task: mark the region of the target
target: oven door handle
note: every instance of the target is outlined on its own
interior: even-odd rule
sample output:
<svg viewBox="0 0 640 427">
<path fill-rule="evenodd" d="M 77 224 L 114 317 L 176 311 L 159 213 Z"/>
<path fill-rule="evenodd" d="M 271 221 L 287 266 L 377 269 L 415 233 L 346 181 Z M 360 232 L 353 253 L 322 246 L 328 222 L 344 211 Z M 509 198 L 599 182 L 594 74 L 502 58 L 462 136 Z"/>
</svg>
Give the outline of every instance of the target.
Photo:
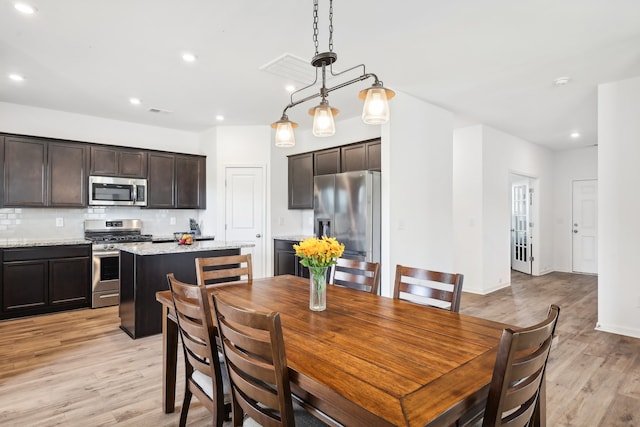
<svg viewBox="0 0 640 427">
<path fill-rule="evenodd" d="M 111 251 L 103 251 L 101 250 L 97 251 L 93 250 L 93 256 L 99 258 L 112 257 L 121 255 L 119 250 Z"/>
</svg>

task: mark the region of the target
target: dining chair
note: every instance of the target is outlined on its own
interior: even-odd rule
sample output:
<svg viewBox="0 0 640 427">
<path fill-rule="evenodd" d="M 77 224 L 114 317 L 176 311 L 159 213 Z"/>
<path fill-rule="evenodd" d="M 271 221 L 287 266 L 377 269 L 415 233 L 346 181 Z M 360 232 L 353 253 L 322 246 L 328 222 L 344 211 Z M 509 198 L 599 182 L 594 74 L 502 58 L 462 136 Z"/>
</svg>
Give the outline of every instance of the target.
<svg viewBox="0 0 640 427">
<path fill-rule="evenodd" d="M 185 364 L 185 393 L 179 423 L 181 427 L 185 426 L 192 396 L 194 395 L 213 414 L 213 424 L 218 427 L 222 426 L 224 421 L 229 418 L 231 398 L 226 371 L 222 367 L 216 343 L 217 330 L 211 312 L 209 298 L 205 287 L 188 284 L 178 281 L 171 272 L 167 277 L 174 305 L 176 319 L 182 342 Z"/>
<path fill-rule="evenodd" d="M 240 307 L 227 300 L 217 291 L 211 295 L 216 317 L 232 391 L 232 423 L 234 427 L 264 426 L 268 427 L 285 426 L 327 426 L 299 405 L 294 406 L 290 389 L 288 369 L 280 318 L 280 314 L 276 312 L 258 312 Z"/>
<path fill-rule="evenodd" d="M 544 395 L 541 396 L 546 366 L 560 310 L 557 305 L 550 305 L 547 319 L 531 327 L 515 329 L 505 329 L 502 335 L 495 364 L 483 421 L 483 427 L 508 425 L 513 426 L 544 425 L 546 415 Z"/>
<path fill-rule="evenodd" d="M 217 257 L 195 258 L 197 282 L 199 286 L 210 285 L 215 279 L 216 283 L 242 280 L 251 284 L 253 278 L 251 253 L 243 255 L 238 255 Z"/>
<path fill-rule="evenodd" d="M 378 294 L 380 264 L 378 263 L 354 260 L 342 258 L 338 258 L 335 265 L 331 267 L 329 283 L 367 292 L 374 294 Z"/>
<path fill-rule="evenodd" d="M 455 274 L 397 265 L 396 270 L 393 299 L 402 299 L 422 304 L 450 310 L 453 312 L 459 312 L 463 279 L 463 274 Z"/>
</svg>

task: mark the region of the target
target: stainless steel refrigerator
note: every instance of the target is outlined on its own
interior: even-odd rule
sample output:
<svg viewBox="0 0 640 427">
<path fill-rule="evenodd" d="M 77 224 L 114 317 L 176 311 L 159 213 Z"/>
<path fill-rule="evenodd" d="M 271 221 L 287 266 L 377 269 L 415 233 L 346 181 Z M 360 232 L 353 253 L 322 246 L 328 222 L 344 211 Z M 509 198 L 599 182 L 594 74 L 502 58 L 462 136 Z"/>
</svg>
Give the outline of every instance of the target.
<svg viewBox="0 0 640 427">
<path fill-rule="evenodd" d="M 357 171 L 326 175 L 322 175 L 314 177 L 314 232 L 317 237 L 324 235 L 337 238 L 339 242 L 345 244 L 345 253 L 342 257 L 376 262 L 380 262 L 380 219 L 381 213 L 380 188 L 380 172 L 368 171 Z"/>
</svg>

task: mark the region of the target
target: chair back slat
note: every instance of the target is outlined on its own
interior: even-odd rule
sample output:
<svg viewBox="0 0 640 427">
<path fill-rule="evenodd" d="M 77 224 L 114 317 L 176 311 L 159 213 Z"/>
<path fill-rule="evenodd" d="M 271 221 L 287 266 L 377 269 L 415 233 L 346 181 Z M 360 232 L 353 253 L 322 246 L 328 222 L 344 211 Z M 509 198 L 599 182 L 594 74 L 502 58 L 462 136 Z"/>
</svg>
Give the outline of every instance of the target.
<svg viewBox="0 0 640 427">
<path fill-rule="evenodd" d="M 331 284 L 347 287 L 367 292 L 374 294 L 378 294 L 379 282 L 380 279 L 379 274 L 380 265 L 378 263 L 338 258 L 335 265 L 331 267 L 329 282 Z"/>
<path fill-rule="evenodd" d="M 233 393 L 233 415 L 234 425 L 241 425 L 245 413 L 250 417 L 263 426 L 294 426 L 295 424 L 284 344 L 279 314 L 274 312 L 264 313 L 242 308 L 226 300 L 220 293 L 214 292 L 212 298 L 220 336 Z M 265 354 L 265 344 L 271 350 Z"/>
<path fill-rule="evenodd" d="M 463 281 L 464 277 L 463 274 L 448 273 L 405 266 L 397 265 L 393 296 L 396 299 L 402 299 L 439 308 L 444 308 L 454 312 L 459 312 Z"/>
<path fill-rule="evenodd" d="M 546 365 L 560 310 L 558 306 L 551 305 L 548 316 L 543 322 L 527 328 L 517 329 L 505 329 L 502 336 L 495 365 L 482 427 L 497 426 L 529 426 L 536 411 L 544 402 L 539 402 L 542 383 L 544 379 Z"/>
<path fill-rule="evenodd" d="M 240 255 L 217 257 L 199 258 L 195 258 L 197 282 L 199 286 L 215 286 L 212 281 L 220 282 L 237 281 L 242 280 L 251 283 L 253 278 L 252 269 L 252 261 L 250 253 L 244 255 Z"/>
</svg>

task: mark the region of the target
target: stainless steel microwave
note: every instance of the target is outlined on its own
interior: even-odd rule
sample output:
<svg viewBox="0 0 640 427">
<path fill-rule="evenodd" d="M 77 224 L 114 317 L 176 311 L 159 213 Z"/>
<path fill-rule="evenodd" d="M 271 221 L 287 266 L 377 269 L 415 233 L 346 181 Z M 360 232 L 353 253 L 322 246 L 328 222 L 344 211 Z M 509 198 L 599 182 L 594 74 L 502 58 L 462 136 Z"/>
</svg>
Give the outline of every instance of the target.
<svg viewBox="0 0 640 427">
<path fill-rule="evenodd" d="M 89 176 L 89 205 L 96 206 L 147 206 L 147 179 L 141 179 L 101 176 Z"/>
</svg>

